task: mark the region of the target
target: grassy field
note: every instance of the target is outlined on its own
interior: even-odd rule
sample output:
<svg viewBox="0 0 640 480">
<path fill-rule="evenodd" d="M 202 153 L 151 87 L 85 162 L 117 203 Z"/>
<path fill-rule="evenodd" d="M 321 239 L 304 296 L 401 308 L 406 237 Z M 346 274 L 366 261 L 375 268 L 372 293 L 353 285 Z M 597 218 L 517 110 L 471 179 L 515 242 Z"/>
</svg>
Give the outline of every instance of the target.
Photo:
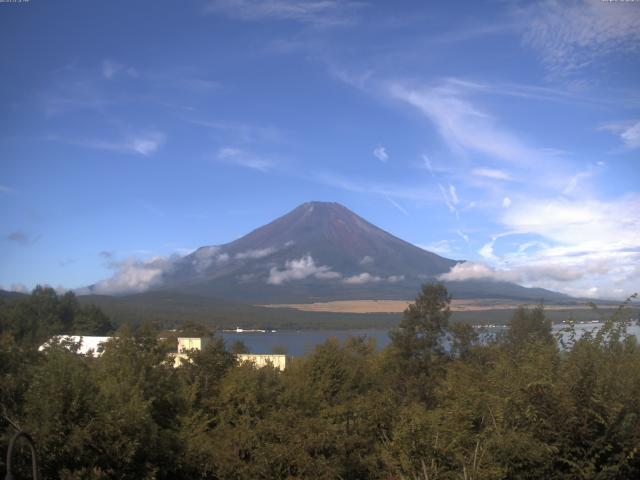
<svg viewBox="0 0 640 480">
<path fill-rule="evenodd" d="M 321 302 L 305 304 L 282 304 L 260 305 L 261 307 L 276 308 L 289 308 L 302 311 L 313 312 L 358 313 L 402 313 L 413 300 L 346 300 L 342 301 Z M 494 299 L 454 299 L 451 304 L 451 311 L 456 312 L 473 312 L 503 310 L 513 311 L 521 305 L 531 305 L 531 303 Z M 571 305 L 544 305 L 547 311 L 569 312 L 592 309 L 586 303 Z M 600 308 L 607 309 L 617 308 L 613 305 L 607 305 Z"/>
</svg>

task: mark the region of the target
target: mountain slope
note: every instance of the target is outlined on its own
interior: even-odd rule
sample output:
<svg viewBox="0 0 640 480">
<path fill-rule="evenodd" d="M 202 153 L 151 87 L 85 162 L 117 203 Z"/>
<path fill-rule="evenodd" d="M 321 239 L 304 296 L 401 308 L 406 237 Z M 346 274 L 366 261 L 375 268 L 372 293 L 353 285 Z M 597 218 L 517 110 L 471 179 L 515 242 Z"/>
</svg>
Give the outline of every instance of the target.
<svg viewBox="0 0 640 480">
<path fill-rule="evenodd" d="M 301 205 L 289 213 L 233 242 L 218 246 L 205 246 L 174 262 L 163 273 L 162 282 L 154 289 L 203 297 L 214 297 L 249 303 L 283 303 L 306 302 L 346 299 L 407 299 L 413 297 L 422 283 L 435 280 L 439 275 L 447 272 L 458 262 L 424 250 L 400 239 L 379 228 L 337 203 L 312 202 Z M 449 282 L 448 287 L 457 298 L 506 298 L 510 299 L 560 301 L 569 297 L 540 289 L 527 289 L 514 283 L 476 282 Z"/>
</svg>

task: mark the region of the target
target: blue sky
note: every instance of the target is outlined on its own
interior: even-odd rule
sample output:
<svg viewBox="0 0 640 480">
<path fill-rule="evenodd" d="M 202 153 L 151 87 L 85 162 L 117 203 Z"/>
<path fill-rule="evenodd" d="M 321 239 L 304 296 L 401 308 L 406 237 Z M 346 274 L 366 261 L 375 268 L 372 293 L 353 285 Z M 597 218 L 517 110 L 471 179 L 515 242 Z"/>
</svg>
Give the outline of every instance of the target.
<svg viewBox="0 0 640 480">
<path fill-rule="evenodd" d="M 60 288 L 78 288 L 115 275 L 127 264 L 132 285 L 145 276 L 145 265 L 207 245 L 226 243 L 310 200 L 338 201 L 393 234 L 450 258 L 467 259 L 446 278 L 495 278 L 598 298 L 624 298 L 640 287 L 640 3 L 591 1 L 385 2 L 270 0 L 95 2 L 31 2 L 0 4 L 0 226 L 0 286 L 21 291 L 42 282 Z"/>
</svg>

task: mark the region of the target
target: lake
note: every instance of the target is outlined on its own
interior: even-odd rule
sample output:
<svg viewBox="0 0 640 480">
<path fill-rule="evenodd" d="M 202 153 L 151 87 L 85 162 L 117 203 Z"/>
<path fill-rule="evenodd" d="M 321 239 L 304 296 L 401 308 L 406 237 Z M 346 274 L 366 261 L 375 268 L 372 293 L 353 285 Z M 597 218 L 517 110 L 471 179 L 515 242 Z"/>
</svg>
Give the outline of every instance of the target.
<svg viewBox="0 0 640 480">
<path fill-rule="evenodd" d="M 247 347 L 251 353 L 260 354 L 266 354 L 273 353 L 274 349 L 283 348 L 289 355 L 300 356 L 313 351 L 317 345 L 321 344 L 330 338 L 335 337 L 342 342 L 350 337 L 362 336 L 375 339 L 378 348 L 385 348 L 390 342 L 388 329 L 354 329 L 350 330 L 287 330 L 272 332 L 244 332 L 240 333 L 231 331 L 222 332 L 222 336 L 228 346 L 237 341 L 242 341 Z M 578 337 L 582 335 L 587 331 L 595 331 L 601 327 L 602 323 L 576 324 L 576 329 Z M 640 326 L 633 324 L 627 331 L 640 339 Z M 498 326 L 487 328 L 486 332 L 490 335 L 505 328 Z M 552 330 L 556 333 L 567 325 L 555 324 Z"/>
</svg>

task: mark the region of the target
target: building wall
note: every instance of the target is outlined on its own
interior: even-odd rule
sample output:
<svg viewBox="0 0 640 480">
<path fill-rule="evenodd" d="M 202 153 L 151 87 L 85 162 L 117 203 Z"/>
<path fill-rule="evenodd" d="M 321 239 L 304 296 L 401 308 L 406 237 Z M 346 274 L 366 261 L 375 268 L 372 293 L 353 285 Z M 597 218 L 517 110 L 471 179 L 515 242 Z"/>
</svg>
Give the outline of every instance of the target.
<svg viewBox="0 0 640 480">
<path fill-rule="evenodd" d="M 203 337 L 178 337 L 178 353 L 182 353 L 186 352 L 190 350 L 201 350 L 205 348 L 208 342 L 208 339 Z"/>
<path fill-rule="evenodd" d="M 270 364 L 274 367 L 282 371 L 286 368 L 287 362 L 287 355 L 265 354 L 237 354 L 236 356 L 240 363 L 249 362 L 254 364 L 256 368 L 261 368 L 265 366 Z"/>
</svg>

